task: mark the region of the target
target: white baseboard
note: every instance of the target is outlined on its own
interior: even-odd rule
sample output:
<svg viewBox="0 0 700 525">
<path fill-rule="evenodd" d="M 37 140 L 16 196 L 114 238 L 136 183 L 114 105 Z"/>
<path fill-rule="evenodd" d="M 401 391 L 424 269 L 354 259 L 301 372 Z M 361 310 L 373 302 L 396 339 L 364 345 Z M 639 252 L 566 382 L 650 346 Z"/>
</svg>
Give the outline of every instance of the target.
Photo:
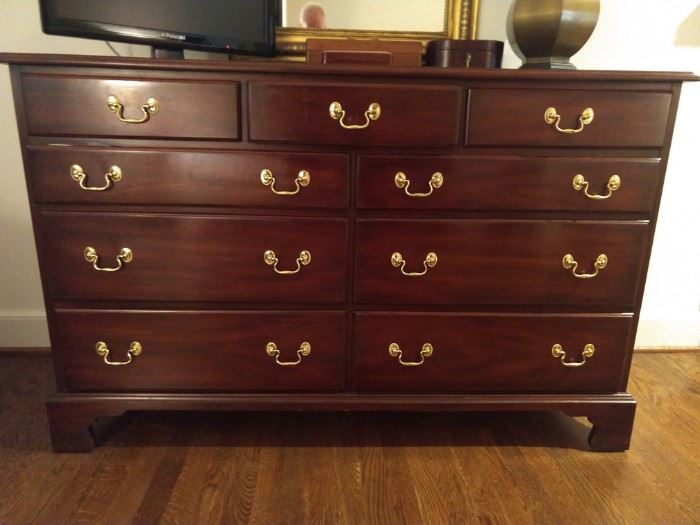
<svg viewBox="0 0 700 525">
<path fill-rule="evenodd" d="M 23 347 L 46 347 L 50 346 L 46 316 L 41 312 L 34 313 L 28 312 L 21 315 L 0 315 L 0 347 L 8 347 L 12 348 Z"/>
<path fill-rule="evenodd" d="M 654 349 L 700 349 L 700 313 L 692 319 L 668 319 L 642 318 L 639 323 L 635 343 L 635 350 Z"/>
</svg>

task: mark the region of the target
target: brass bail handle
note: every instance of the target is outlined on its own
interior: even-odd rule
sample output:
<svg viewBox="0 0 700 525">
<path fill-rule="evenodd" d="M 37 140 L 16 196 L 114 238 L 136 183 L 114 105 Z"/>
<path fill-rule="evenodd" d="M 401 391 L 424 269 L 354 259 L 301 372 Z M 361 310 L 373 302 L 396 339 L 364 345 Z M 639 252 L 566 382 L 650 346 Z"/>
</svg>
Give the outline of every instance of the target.
<svg viewBox="0 0 700 525">
<path fill-rule="evenodd" d="M 568 253 L 562 257 L 562 267 L 568 270 L 570 269 L 573 276 L 577 278 L 584 279 L 592 278 L 597 276 L 600 270 L 606 267 L 608 262 L 608 258 L 606 254 L 599 254 L 594 263 L 595 272 L 591 273 L 577 273 L 578 263 L 574 258 L 572 254 Z"/>
<path fill-rule="evenodd" d="M 92 263 L 93 268 L 98 271 L 109 272 L 115 272 L 121 269 L 125 264 L 130 263 L 133 259 L 133 253 L 131 249 L 127 247 L 123 247 L 120 252 L 116 257 L 117 263 L 117 267 L 103 267 L 99 266 L 99 256 L 94 248 L 90 246 L 86 246 L 83 253 L 85 261 Z"/>
<path fill-rule="evenodd" d="M 104 191 L 111 188 L 113 184 L 122 180 L 122 171 L 120 167 L 116 165 L 110 167 L 108 172 L 104 174 L 105 182 L 105 186 L 88 186 L 85 184 L 87 177 L 87 175 L 82 167 L 77 164 L 73 164 L 70 169 L 70 175 L 72 179 L 78 183 L 80 188 L 87 191 Z"/>
<path fill-rule="evenodd" d="M 558 344 L 554 344 L 551 350 L 551 353 L 554 358 L 559 358 L 562 365 L 568 367 L 578 367 L 582 366 L 586 363 L 586 359 L 592 357 L 595 352 L 595 346 L 592 344 L 586 344 L 581 354 L 581 361 L 565 361 L 566 353 L 563 349 L 562 345 Z"/>
<path fill-rule="evenodd" d="M 128 118 L 124 117 L 124 106 L 115 95 L 110 95 L 107 100 L 107 106 L 110 111 L 116 114 L 117 118 L 122 122 L 132 124 L 138 124 L 147 122 L 150 118 L 150 116 L 156 114 L 159 109 L 159 103 L 157 99 L 153 97 L 149 97 L 146 102 L 140 108 L 143 114 L 143 117 L 139 119 Z"/>
<path fill-rule="evenodd" d="M 282 190 L 278 190 L 274 187 L 276 180 L 273 176 L 272 172 L 268 169 L 263 169 L 260 174 L 261 183 L 265 186 L 269 186 L 273 194 L 290 196 L 291 195 L 295 195 L 299 193 L 302 187 L 307 187 L 310 183 L 310 173 L 305 170 L 300 170 L 294 181 L 296 188 L 295 190 L 288 191 Z"/>
<path fill-rule="evenodd" d="M 274 358 L 277 365 L 284 366 L 294 366 L 300 364 L 303 357 L 309 356 L 311 352 L 311 344 L 307 341 L 302 342 L 297 352 L 297 360 L 293 361 L 280 361 L 279 357 L 280 355 L 280 351 L 274 342 L 268 342 L 266 345 L 266 351 L 267 355 Z"/>
<path fill-rule="evenodd" d="M 397 343 L 391 343 L 388 348 L 388 352 L 391 357 L 397 357 L 399 362 L 403 366 L 420 366 L 425 362 L 425 358 L 431 356 L 434 349 L 432 344 L 427 342 L 422 345 L 420 352 L 420 361 L 404 361 L 402 358 L 402 351 L 400 347 Z"/>
<path fill-rule="evenodd" d="M 405 269 L 406 262 L 403 258 L 401 252 L 393 252 L 390 259 L 392 266 L 400 268 L 401 273 L 405 276 L 414 277 L 426 275 L 429 268 L 432 268 L 436 266 L 438 259 L 437 254 L 433 252 L 429 252 L 423 262 L 424 270 L 420 272 L 406 272 Z"/>
<path fill-rule="evenodd" d="M 545 122 L 549 125 L 552 125 L 558 132 L 566 134 L 575 134 L 583 131 L 584 127 L 592 123 L 594 119 L 594 110 L 589 107 L 584 109 L 578 118 L 579 123 L 579 127 L 575 129 L 567 128 L 562 128 L 559 126 L 561 118 L 555 107 L 550 107 L 545 110 L 544 117 Z"/>
<path fill-rule="evenodd" d="M 290 275 L 299 273 L 302 267 L 311 263 L 311 256 L 310 252 L 306 250 L 302 250 L 296 260 L 297 268 L 292 270 L 281 270 L 277 268 L 279 260 L 273 250 L 266 250 L 264 253 L 264 261 L 267 265 L 272 266 L 275 272 L 282 275 Z"/>
<path fill-rule="evenodd" d="M 606 187 L 607 187 L 607 193 L 603 195 L 593 194 L 589 193 L 589 183 L 581 173 L 574 176 L 572 183 L 573 188 L 577 191 L 583 190 L 586 197 L 593 200 L 604 200 L 610 198 L 614 192 L 620 188 L 621 184 L 621 178 L 616 174 L 612 175 L 608 180 Z"/>
<path fill-rule="evenodd" d="M 369 105 L 367 110 L 364 112 L 365 120 L 365 124 L 346 124 L 344 120 L 346 113 L 340 102 L 335 101 L 331 103 L 329 110 L 329 114 L 332 119 L 338 120 L 342 128 L 350 130 L 361 129 L 367 128 L 371 121 L 375 121 L 379 119 L 381 115 L 381 108 L 379 103 L 373 102 Z"/>
<path fill-rule="evenodd" d="M 440 172 L 434 172 L 428 184 L 429 188 L 429 192 L 409 192 L 410 181 L 403 172 L 397 172 L 394 178 L 394 182 L 396 187 L 404 190 L 405 194 L 410 197 L 427 197 L 431 195 L 435 189 L 442 187 L 444 180 L 443 174 Z"/>
<path fill-rule="evenodd" d="M 127 361 L 113 361 L 109 360 L 109 356 L 110 350 L 105 342 L 101 341 L 98 341 L 95 346 L 96 353 L 100 356 L 102 356 L 105 364 L 113 366 L 121 366 L 130 364 L 133 360 L 133 356 L 139 356 L 142 352 L 142 346 L 140 342 L 134 340 L 130 345 L 130 347 L 127 351 Z"/>
</svg>

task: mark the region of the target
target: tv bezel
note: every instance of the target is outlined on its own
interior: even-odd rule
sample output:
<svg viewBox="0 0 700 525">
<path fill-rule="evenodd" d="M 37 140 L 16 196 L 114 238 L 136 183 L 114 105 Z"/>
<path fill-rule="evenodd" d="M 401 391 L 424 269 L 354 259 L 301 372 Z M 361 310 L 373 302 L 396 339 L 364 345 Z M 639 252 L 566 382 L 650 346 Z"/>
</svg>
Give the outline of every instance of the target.
<svg viewBox="0 0 700 525">
<path fill-rule="evenodd" d="M 165 29 L 154 29 L 119 25 L 78 19 L 57 17 L 54 0 L 39 0 L 43 32 L 50 34 L 147 45 L 151 45 L 155 49 L 177 50 L 188 49 L 202 51 L 261 56 L 275 56 L 275 28 L 278 24 L 278 0 L 263 0 L 267 22 L 265 29 L 266 39 L 258 42 L 238 39 L 219 35 L 204 35 L 193 33 L 169 32 Z"/>
</svg>

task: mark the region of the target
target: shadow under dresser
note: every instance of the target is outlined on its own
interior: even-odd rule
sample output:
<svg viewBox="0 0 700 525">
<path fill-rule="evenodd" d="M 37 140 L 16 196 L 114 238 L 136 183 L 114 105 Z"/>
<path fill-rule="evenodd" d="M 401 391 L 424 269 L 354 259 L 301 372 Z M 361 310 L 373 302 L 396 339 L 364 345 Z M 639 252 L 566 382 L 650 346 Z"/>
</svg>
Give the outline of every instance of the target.
<svg viewBox="0 0 700 525">
<path fill-rule="evenodd" d="M 629 447 L 636 402 L 625 389 L 681 83 L 697 79 L 686 73 L 502 70 L 314 66 L 289 63 L 221 62 L 4 54 L 0 61 L 9 62 L 48 319 L 58 392 L 47 402 L 52 441 L 56 451 L 87 451 L 94 445 L 90 428 L 96 418 L 135 410 L 484 411 L 556 410 L 592 420 L 590 443 L 593 450 L 623 450 Z"/>
</svg>

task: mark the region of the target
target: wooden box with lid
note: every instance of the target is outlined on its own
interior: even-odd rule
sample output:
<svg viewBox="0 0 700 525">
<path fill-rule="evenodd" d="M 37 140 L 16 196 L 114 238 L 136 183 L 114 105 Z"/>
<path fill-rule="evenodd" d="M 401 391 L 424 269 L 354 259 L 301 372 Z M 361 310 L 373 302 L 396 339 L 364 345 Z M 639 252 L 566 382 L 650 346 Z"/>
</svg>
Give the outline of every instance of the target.
<svg viewBox="0 0 700 525">
<path fill-rule="evenodd" d="M 623 450 L 629 446 L 636 403 L 625 388 L 681 83 L 696 77 L 679 73 L 478 70 L 320 66 L 286 63 L 231 63 L 37 55 L 1 55 L 9 62 L 52 344 L 57 391 L 47 404 L 54 450 L 83 451 L 93 447 L 90 426 L 96 418 L 136 410 L 441 410 L 557 410 L 593 421 L 590 443 L 594 450 Z"/>
<path fill-rule="evenodd" d="M 425 62 L 427 66 L 470 68 L 500 68 L 501 66 L 504 45 L 502 41 L 488 40 L 469 40 L 444 39 L 427 42 Z"/>
</svg>

